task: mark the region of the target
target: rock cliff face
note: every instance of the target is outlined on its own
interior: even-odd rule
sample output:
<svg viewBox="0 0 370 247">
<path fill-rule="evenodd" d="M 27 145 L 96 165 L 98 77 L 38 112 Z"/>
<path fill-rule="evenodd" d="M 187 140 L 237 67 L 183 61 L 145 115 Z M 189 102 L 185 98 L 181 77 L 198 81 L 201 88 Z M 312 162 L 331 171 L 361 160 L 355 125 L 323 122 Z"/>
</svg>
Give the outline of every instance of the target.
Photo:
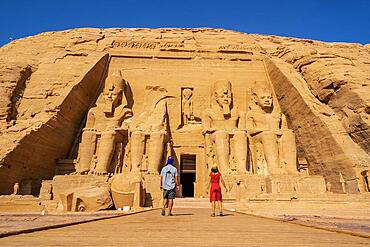
<svg viewBox="0 0 370 247">
<path fill-rule="evenodd" d="M 87 111 L 92 107 L 102 89 L 108 65 L 112 55 L 123 55 L 127 57 L 138 55 L 151 57 L 174 51 L 182 59 L 206 60 L 210 59 L 247 61 L 250 54 L 264 61 L 267 72 L 283 112 L 287 117 L 289 127 L 294 130 L 298 147 L 299 156 L 307 159 L 310 173 L 322 175 L 331 183 L 333 191 L 341 192 L 341 176 L 347 185 L 347 192 L 352 193 L 365 190 L 361 172 L 369 169 L 370 159 L 370 45 L 339 43 L 331 43 L 282 37 L 246 34 L 220 29 L 74 29 L 65 31 L 44 33 L 35 36 L 13 41 L 0 49 L 0 194 L 11 194 L 14 183 L 26 180 L 50 179 L 54 176 L 56 159 L 74 158 L 76 146 Z"/>
</svg>

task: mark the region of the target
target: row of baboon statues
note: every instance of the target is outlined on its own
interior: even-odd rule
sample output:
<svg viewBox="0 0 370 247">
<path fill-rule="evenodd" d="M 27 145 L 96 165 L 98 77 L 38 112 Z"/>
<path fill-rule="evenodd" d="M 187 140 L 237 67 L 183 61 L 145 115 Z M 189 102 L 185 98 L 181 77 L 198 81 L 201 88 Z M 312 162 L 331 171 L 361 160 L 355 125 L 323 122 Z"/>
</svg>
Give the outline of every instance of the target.
<svg viewBox="0 0 370 247">
<path fill-rule="evenodd" d="M 205 163 L 212 164 L 216 162 L 224 173 L 254 173 L 262 175 L 281 174 L 292 174 L 297 173 L 296 160 L 296 148 L 294 135 L 292 131 L 288 129 L 285 117 L 278 108 L 274 107 L 273 94 L 270 86 L 266 83 L 255 83 L 251 88 L 251 103 L 247 113 L 239 110 L 233 103 L 232 84 L 226 80 L 218 80 L 212 84 L 210 107 L 203 112 L 201 119 L 204 137 Z M 106 78 L 104 89 L 95 106 L 90 109 L 87 116 L 86 125 L 82 132 L 81 141 L 78 152 L 78 160 L 75 174 L 90 174 L 105 175 L 111 171 L 112 161 L 117 150 L 117 143 L 123 144 L 125 152 L 125 162 L 129 164 L 129 172 L 146 172 L 157 174 L 160 169 L 163 155 L 170 147 L 167 107 L 167 90 L 160 86 L 146 86 L 143 109 L 139 115 L 133 116 L 132 107 L 132 95 L 129 85 L 122 77 L 120 71 L 115 71 Z M 190 125 L 196 121 L 193 112 L 192 91 L 189 87 L 182 90 L 181 106 L 182 110 L 182 125 Z"/>
</svg>

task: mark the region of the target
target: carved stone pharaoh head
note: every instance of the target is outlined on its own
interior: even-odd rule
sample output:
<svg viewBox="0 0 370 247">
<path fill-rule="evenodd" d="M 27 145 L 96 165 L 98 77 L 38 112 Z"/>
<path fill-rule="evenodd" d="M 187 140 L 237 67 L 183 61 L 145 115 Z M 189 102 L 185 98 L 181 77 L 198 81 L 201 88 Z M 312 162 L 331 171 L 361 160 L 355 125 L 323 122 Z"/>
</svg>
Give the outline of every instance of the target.
<svg viewBox="0 0 370 247">
<path fill-rule="evenodd" d="M 230 82 L 226 80 L 219 80 L 214 83 L 213 88 L 212 94 L 214 103 L 217 103 L 223 110 L 223 114 L 225 115 L 229 115 L 231 111 L 232 105 L 232 87 Z"/>
<path fill-rule="evenodd" d="M 252 96 L 256 105 L 257 105 L 263 110 L 267 112 L 271 112 L 273 109 L 273 99 L 271 87 L 264 82 L 260 82 L 258 83 L 254 83 L 254 84 L 251 91 L 252 91 Z"/>
<path fill-rule="evenodd" d="M 185 100 L 189 100 L 191 97 L 193 93 L 191 89 L 190 88 L 186 88 L 184 89 L 183 90 L 183 97 Z"/>
<path fill-rule="evenodd" d="M 106 78 L 104 91 L 103 92 L 103 98 L 105 99 L 106 105 L 104 112 L 108 113 L 112 113 L 113 110 L 122 98 L 123 91 L 125 86 L 125 82 L 123 79 L 119 70 L 113 72 Z"/>
</svg>

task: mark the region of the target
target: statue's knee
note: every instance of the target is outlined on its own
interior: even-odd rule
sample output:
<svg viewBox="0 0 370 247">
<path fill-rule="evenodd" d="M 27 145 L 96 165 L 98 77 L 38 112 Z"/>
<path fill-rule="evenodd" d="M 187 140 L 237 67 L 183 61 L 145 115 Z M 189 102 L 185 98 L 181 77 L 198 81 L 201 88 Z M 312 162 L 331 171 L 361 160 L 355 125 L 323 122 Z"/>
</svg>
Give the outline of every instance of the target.
<svg viewBox="0 0 370 247">
<path fill-rule="evenodd" d="M 116 134 L 116 132 L 114 131 L 104 131 L 101 136 L 102 140 L 110 140 L 114 138 Z"/>
<path fill-rule="evenodd" d="M 291 140 L 294 140 L 295 138 L 294 134 L 292 130 L 287 130 L 283 132 L 283 138 Z"/>
<path fill-rule="evenodd" d="M 140 138 L 142 138 L 144 135 L 144 133 L 140 131 L 135 131 L 131 133 L 131 138 L 135 139 Z"/>
<path fill-rule="evenodd" d="M 275 133 L 271 131 L 266 131 L 260 134 L 265 138 L 270 139 L 276 139 L 277 136 L 276 133 Z"/>
<path fill-rule="evenodd" d="M 243 141 L 241 142 L 246 142 L 247 138 L 247 133 L 244 131 L 237 131 L 234 133 L 234 137 L 233 138 L 238 142 Z"/>
<path fill-rule="evenodd" d="M 228 134 L 229 135 L 227 131 L 222 130 L 218 130 L 220 131 L 217 131 L 213 134 L 216 139 L 222 138 L 223 139 L 228 138 Z"/>
<path fill-rule="evenodd" d="M 95 136 L 96 135 L 96 131 L 94 129 L 90 129 L 84 128 L 82 134 L 82 138 L 91 138 Z"/>
<path fill-rule="evenodd" d="M 163 130 L 159 131 L 156 131 L 151 133 L 151 136 L 155 138 L 162 137 L 165 135 L 165 131 Z"/>
</svg>

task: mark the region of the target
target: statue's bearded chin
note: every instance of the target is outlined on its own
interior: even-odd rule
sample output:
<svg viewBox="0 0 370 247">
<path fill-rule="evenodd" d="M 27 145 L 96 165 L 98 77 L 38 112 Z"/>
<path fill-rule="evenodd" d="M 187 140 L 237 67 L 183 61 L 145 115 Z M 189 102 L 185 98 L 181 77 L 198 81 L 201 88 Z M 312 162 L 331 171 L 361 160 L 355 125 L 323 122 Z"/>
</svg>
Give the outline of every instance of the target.
<svg viewBox="0 0 370 247">
<path fill-rule="evenodd" d="M 273 105 L 272 104 L 270 105 L 262 105 L 261 108 L 266 112 L 271 112 L 273 109 Z"/>
<path fill-rule="evenodd" d="M 222 107 L 224 116 L 226 116 L 230 115 L 230 105 L 228 104 L 222 104 Z"/>
<path fill-rule="evenodd" d="M 104 109 L 104 113 L 112 113 L 113 105 L 113 100 L 111 99 L 106 99 L 106 103 Z"/>
</svg>

